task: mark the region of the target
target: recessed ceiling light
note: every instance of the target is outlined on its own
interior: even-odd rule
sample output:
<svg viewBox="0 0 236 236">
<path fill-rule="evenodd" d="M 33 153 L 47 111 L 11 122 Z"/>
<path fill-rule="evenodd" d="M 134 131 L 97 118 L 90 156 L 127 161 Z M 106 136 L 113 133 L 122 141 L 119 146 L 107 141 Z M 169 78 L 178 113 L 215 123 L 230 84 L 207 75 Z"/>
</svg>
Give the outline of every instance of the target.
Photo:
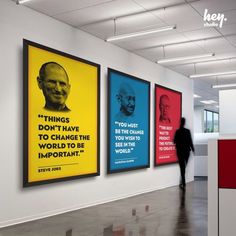
<svg viewBox="0 0 236 236">
<path fill-rule="evenodd" d="M 199 102 L 202 102 L 200 103 L 209 104 L 207 105 L 217 103 L 216 101 L 212 100 L 204 100 Z"/>
<path fill-rule="evenodd" d="M 236 87 L 236 83 L 233 83 L 229 84 L 225 84 L 217 85 L 213 85 L 212 88 L 223 88 Z"/>
<path fill-rule="evenodd" d="M 17 0 L 17 2 L 16 0 L 17 4 L 22 4 L 33 0 Z"/>
<path fill-rule="evenodd" d="M 188 60 L 199 59 L 209 57 L 215 56 L 215 53 L 209 53 L 207 54 L 196 55 L 181 57 L 171 58 L 161 59 L 157 61 L 158 64 L 162 64 L 166 63 L 175 62 Z"/>
<path fill-rule="evenodd" d="M 195 97 L 193 98 L 199 98 L 202 97 L 196 94 L 192 95 Z"/>
<path fill-rule="evenodd" d="M 201 74 L 194 74 L 189 76 L 190 78 L 194 78 L 209 77 L 216 76 L 227 75 L 236 74 L 236 71 L 228 71 L 224 72 L 211 73 Z"/>
<path fill-rule="evenodd" d="M 135 37 L 142 36 L 155 33 L 171 30 L 176 29 L 176 25 L 172 25 L 172 26 L 163 27 L 155 29 L 150 30 L 142 31 L 131 33 L 119 35 L 113 36 L 106 39 L 107 42 L 120 40 L 123 39 L 131 38 Z"/>
</svg>

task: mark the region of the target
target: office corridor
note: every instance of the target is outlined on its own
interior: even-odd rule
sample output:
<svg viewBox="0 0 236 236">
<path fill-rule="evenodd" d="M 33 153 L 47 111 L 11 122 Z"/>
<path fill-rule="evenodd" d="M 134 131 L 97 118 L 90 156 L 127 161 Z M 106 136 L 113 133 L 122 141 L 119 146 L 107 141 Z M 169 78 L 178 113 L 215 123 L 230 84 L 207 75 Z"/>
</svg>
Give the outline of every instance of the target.
<svg viewBox="0 0 236 236">
<path fill-rule="evenodd" d="M 203 179 L 198 179 L 193 182 L 187 184 L 185 193 L 178 187 L 172 187 L 162 190 L 156 191 L 130 198 L 75 211 L 57 216 L 18 225 L 2 229 L 0 229 L 0 236 L 91 236 L 207 236 L 207 181 Z"/>
</svg>

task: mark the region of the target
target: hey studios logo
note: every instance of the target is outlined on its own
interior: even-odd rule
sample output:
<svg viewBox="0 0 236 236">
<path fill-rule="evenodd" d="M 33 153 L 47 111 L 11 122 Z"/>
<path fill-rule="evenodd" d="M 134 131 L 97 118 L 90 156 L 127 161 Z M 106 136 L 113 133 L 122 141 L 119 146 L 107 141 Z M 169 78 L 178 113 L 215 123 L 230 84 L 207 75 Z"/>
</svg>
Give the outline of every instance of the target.
<svg viewBox="0 0 236 236">
<path fill-rule="evenodd" d="M 204 27 L 218 27 L 222 28 L 224 22 L 228 20 L 227 19 L 224 14 L 218 13 L 214 13 L 212 14 L 208 13 L 208 9 L 205 9 L 204 14 L 204 15 L 203 19 L 205 23 L 204 22 Z"/>
</svg>

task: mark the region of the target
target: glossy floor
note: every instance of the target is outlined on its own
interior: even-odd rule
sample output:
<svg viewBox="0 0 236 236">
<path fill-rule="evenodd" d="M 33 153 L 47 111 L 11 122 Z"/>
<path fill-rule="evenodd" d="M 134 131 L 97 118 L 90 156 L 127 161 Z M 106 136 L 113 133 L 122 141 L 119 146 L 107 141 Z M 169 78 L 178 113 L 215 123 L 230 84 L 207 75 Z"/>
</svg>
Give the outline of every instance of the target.
<svg viewBox="0 0 236 236">
<path fill-rule="evenodd" d="M 179 187 L 173 187 L 113 202 L 72 212 L 49 218 L 2 229 L 0 229 L 0 236 L 91 236 L 207 236 L 207 180 L 198 180 L 187 184 L 186 191 L 182 191 Z"/>
</svg>

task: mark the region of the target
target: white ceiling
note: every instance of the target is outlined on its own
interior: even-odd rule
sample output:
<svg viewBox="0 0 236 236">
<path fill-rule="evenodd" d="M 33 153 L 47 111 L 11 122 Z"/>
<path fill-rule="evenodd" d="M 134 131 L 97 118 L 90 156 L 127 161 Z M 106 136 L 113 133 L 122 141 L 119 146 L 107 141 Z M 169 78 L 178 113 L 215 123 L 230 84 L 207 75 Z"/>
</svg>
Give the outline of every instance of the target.
<svg viewBox="0 0 236 236">
<path fill-rule="evenodd" d="M 216 56 L 203 62 L 189 61 L 184 63 L 166 64 L 165 66 L 184 75 L 218 72 L 236 70 L 236 0 L 129 0 L 32 0 L 24 5 L 72 26 L 87 32 L 104 40 L 110 36 L 138 31 L 166 26 L 176 24 L 177 28 L 173 30 L 142 37 L 113 42 L 116 45 L 154 62 L 158 59 L 172 57 L 177 57 L 195 55 L 212 52 L 216 53 Z M 222 76 L 218 77 L 208 78 L 194 79 L 194 92 L 202 97 L 195 100 L 195 105 L 202 105 L 199 100 L 205 100 L 209 99 L 218 101 L 218 90 L 210 88 L 213 84 L 236 83 L 236 75 L 226 77 Z M 203 15 L 206 8 L 211 13 L 223 13 L 227 19 L 223 24 L 223 28 L 215 27 L 204 27 Z"/>
</svg>

